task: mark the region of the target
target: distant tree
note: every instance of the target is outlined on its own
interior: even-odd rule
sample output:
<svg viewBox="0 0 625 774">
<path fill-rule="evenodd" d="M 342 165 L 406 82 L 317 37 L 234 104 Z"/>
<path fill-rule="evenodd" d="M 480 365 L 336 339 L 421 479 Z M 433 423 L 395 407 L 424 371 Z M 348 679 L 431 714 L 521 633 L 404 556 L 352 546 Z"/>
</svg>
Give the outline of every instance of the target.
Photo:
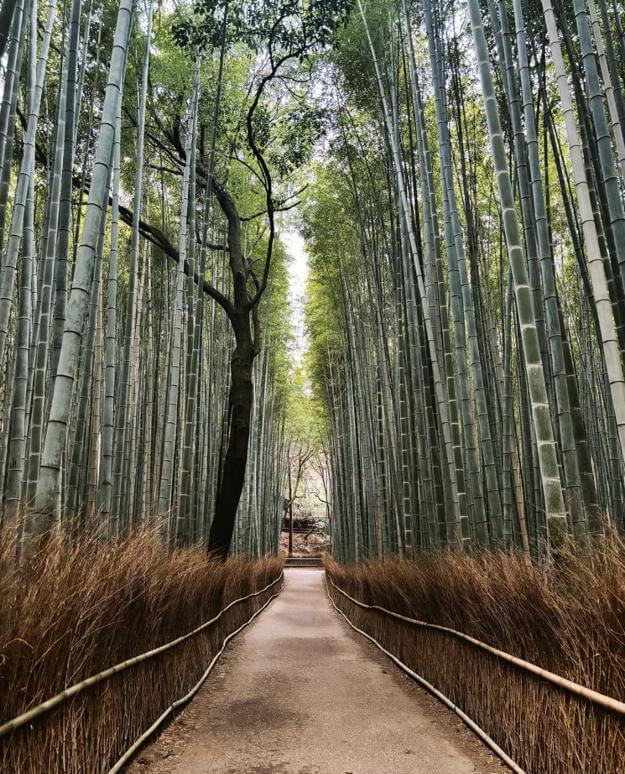
<svg viewBox="0 0 625 774">
<path fill-rule="evenodd" d="M 338 26 L 342 24 L 350 7 L 350 0 L 312 0 L 302 3 L 297 0 L 270 0 L 263 2 L 245 2 L 241 0 L 215 0 L 195 3 L 192 14 L 180 19 L 174 30 L 180 45 L 198 48 L 213 44 L 224 34 L 231 40 L 243 41 L 255 51 L 259 60 L 259 68 L 249 88 L 250 102 L 244 121 L 243 142 L 252 156 L 253 174 L 264 190 L 265 206 L 261 215 L 266 221 L 266 254 L 260 270 L 245 259 L 242 247 L 242 218 L 233 195 L 211 173 L 209 183 L 228 223 L 227 241 L 233 294 L 229 298 L 211 286 L 208 292 L 226 313 L 236 340 L 230 363 L 230 389 L 228 403 L 228 439 L 220 473 L 208 549 L 226 557 L 229 551 L 246 471 L 253 400 L 252 364 L 260 350 L 261 322 L 259 318 L 259 303 L 267 288 L 276 234 L 276 213 L 293 205 L 276 199 L 274 174 L 286 176 L 304 160 L 320 127 L 318 113 L 296 107 L 282 125 L 267 108 L 265 98 L 275 85 L 287 86 L 294 77 L 290 67 L 308 62 L 311 55 L 325 46 Z M 279 153 L 275 152 L 276 130 L 282 130 Z M 225 20 L 221 27 L 216 20 L 220 17 Z M 184 149 L 178 146 L 178 152 L 184 156 Z"/>
</svg>

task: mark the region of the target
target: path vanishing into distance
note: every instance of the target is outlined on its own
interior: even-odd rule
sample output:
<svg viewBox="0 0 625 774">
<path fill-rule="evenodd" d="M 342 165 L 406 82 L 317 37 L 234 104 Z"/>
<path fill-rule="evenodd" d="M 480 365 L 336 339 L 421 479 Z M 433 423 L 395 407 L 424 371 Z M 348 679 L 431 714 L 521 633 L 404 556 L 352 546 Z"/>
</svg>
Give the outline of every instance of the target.
<svg viewBox="0 0 625 774">
<path fill-rule="evenodd" d="M 376 774 L 460 774 L 502 772 L 506 770 L 450 710 L 446 709 L 393 665 L 381 652 L 349 628 L 332 608 L 326 594 L 322 569 L 286 569 L 284 590 L 260 617 L 231 644 L 198 696 L 152 744 L 141 752 L 129 770 L 133 774 Z"/>
</svg>

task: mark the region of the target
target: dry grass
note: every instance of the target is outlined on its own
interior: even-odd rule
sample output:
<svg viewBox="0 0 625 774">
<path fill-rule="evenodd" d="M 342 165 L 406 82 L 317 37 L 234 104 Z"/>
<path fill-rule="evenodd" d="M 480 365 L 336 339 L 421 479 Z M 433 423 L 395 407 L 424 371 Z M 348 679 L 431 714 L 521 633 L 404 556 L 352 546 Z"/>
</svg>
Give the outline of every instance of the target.
<svg viewBox="0 0 625 774">
<path fill-rule="evenodd" d="M 625 543 L 613 536 L 587 551 L 571 552 L 547 567 L 528 566 L 521 558 L 497 553 L 474 558 L 466 554 L 445 553 L 411 562 L 394 558 L 344 567 L 328 559 L 326 569 L 337 585 L 355 598 L 421 620 L 453 628 L 621 701 L 625 701 Z M 414 626 L 356 606 L 330 588 L 334 601 L 349 618 L 460 706 L 526 771 L 541 774 L 625 772 L 625 718 L 594 707 L 450 635 Z"/>
<path fill-rule="evenodd" d="M 186 550 L 168 554 L 152 535 L 144 533 L 116 542 L 102 542 L 90 537 L 70 545 L 61 536 L 18 568 L 14 562 L 14 548 L 7 533 L 0 535 L 0 724 L 91 674 L 178 637 L 212 617 L 229 602 L 265 586 L 278 576 L 282 563 L 273 557 L 261 560 L 231 559 L 224 563 L 211 560 L 201 550 Z M 90 689 L 8 737 L 0 738 L 0 770 L 22 774 L 50 772 L 104 772 L 171 702 L 183 695 L 196 683 L 225 636 L 246 621 L 269 597 L 274 589 L 233 607 L 216 625 L 162 655 Z"/>
</svg>

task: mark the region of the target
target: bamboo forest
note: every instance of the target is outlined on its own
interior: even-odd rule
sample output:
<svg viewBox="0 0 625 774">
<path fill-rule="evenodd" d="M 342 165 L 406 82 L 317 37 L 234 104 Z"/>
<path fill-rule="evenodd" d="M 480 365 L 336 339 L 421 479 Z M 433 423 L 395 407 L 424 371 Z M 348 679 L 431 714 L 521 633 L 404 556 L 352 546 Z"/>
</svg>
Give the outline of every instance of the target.
<svg viewBox="0 0 625 774">
<path fill-rule="evenodd" d="M 625 3 L 621 0 L 0 0 L 0 774 L 364 774 L 625 773 Z"/>
</svg>

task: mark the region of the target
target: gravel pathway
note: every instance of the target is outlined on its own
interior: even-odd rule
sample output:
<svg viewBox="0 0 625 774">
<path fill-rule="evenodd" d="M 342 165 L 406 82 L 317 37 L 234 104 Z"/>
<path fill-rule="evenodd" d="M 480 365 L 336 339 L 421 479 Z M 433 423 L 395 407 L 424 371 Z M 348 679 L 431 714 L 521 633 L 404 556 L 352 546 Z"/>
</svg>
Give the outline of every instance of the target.
<svg viewBox="0 0 625 774">
<path fill-rule="evenodd" d="M 483 774 L 507 771 L 458 718 L 409 679 L 365 639 L 350 630 L 328 603 L 321 569 L 289 569 L 282 594 L 230 646 L 194 701 L 150 746 L 141 752 L 130 768 L 131 774 L 409 774 Z"/>
</svg>

